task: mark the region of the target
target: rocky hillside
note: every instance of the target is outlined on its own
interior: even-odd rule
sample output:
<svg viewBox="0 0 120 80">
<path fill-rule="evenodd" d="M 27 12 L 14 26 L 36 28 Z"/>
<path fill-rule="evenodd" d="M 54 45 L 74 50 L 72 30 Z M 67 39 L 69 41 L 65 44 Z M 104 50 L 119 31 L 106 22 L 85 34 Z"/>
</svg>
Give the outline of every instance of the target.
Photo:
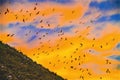
<svg viewBox="0 0 120 80">
<path fill-rule="evenodd" d="M 0 44 L 0 80 L 64 80 L 63 78 L 59 76 L 54 73 L 49 71 L 49 70 L 45 68 L 41 65 L 40 65 L 35 62 L 34 62 L 29 58 L 22 53 L 11 47 L 6 44 L 3 44 L 1 41 Z"/>
</svg>

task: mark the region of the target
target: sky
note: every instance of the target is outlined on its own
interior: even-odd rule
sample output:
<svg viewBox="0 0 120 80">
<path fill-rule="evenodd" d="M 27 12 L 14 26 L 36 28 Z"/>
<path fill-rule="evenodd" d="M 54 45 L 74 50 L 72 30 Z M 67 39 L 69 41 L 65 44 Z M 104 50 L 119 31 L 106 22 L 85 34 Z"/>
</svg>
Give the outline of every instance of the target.
<svg viewBox="0 0 120 80">
<path fill-rule="evenodd" d="M 22 52 L 34 61 L 38 63 L 43 65 L 44 67 L 68 80 L 116 80 L 120 79 L 120 38 L 120 0 L 0 0 L 0 41 L 9 45 L 15 48 L 19 51 Z"/>
</svg>

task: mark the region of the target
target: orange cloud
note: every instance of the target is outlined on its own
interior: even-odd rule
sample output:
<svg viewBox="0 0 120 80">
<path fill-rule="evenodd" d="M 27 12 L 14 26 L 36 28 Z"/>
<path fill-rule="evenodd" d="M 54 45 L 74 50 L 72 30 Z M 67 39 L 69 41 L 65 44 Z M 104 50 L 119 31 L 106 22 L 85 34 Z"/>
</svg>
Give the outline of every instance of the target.
<svg viewBox="0 0 120 80">
<path fill-rule="evenodd" d="M 99 79 L 102 77 L 103 80 L 109 79 L 112 80 L 116 80 L 120 77 L 114 73 L 119 73 L 118 69 L 117 71 L 116 68 L 117 64 L 119 64 L 119 62 L 114 60 L 109 59 L 107 57 L 116 53 L 116 54 L 120 54 L 120 52 L 118 51 L 113 50 L 114 46 L 120 41 L 120 34 L 119 32 L 114 33 L 114 30 L 109 34 L 104 33 L 104 36 L 102 36 L 99 38 L 95 38 L 95 40 L 87 38 L 85 34 L 89 32 L 91 29 L 92 28 L 88 28 L 81 32 L 80 31 L 77 35 L 70 37 L 72 36 L 65 36 L 61 38 L 59 37 L 53 40 L 55 41 L 52 43 L 48 41 L 41 43 L 37 42 L 31 43 L 34 44 L 39 44 L 31 48 L 27 46 L 28 45 L 24 43 L 21 45 L 16 46 L 17 49 L 22 51 L 23 52 L 32 59 L 38 63 L 39 63 L 60 75 L 65 78 L 72 80 L 78 79 L 79 80 L 81 79 L 80 76 L 84 76 L 85 79 L 93 80 L 94 79 Z M 88 50 L 92 49 L 97 51 L 101 54 L 93 54 Z M 112 64 L 106 64 L 106 62 L 107 58 L 111 63 Z M 106 73 L 106 70 L 109 69 L 111 73 Z M 94 47 L 93 45 L 94 43 Z"/>
<path fill-rule="evenodd" d="M 3 10 L 1 15 L 0 15 L 2 18 L 2 22 L 1 20 L 0 24 L 6 24 L 14 22 L 28 22 L 28 23 L 33 21 L 36 20 L 37 16 L 38 17 L 42 18 L 41 19 L 37 19 L 39 20 L 37 21 L 40 22 L 38 26 L 38 27 L 42 27 L 39 25 L 42 23 L 41 20 L 42 19 L 43 19 L 43 20 L 43 24 L 45 22 L 48 25 L 46 22 L 50 22 L 48 21 L 44 21 L 46 19 L 53 15 L 57 15 L 57 21 L 58 19 L 57 25 L 63 25 L 67 23 L 68 23 L 73 20 L 78 19 L 83 15 L 86 10 L 86 7 L 83 7 L 81 4 L 77 3 L 79 4 L 64 5 L 66 6 L 60 5 L 53 5 L 53 3 L 44 3 L 46 4 L 37 5 L 37 6 L 30 4 L 33 6 L 27 9 L 25 8 L 24 10 L 24 7 L 26 7 L 26 5 L 19 5 L 17 9 L 15 11 L 14 8 L 10 6 L 10 8 L 8 5 L 8 8 L 6 8 Z M 57 27 L 55 26 L 46 26 L 49 27 Z M 28 4 L 29 6 L 31 5 L 29 4 Z"/>
</svg>

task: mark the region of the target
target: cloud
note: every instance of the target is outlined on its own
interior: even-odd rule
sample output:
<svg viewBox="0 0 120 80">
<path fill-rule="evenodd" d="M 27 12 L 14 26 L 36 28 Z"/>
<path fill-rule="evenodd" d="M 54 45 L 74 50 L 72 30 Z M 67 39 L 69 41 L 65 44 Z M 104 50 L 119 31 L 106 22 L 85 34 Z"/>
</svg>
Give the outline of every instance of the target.
<svg viewBox="0 0 120 80">
<path fill-rule="evenodd" d="M 34 10 L 35 5 L 31 3 L 26 3 L 22 4 L 16 3 L 13 5 L 7 5 L 7 7 L 3 9 L 2 14 L 0 16 L 2 17 L 2 21 L 0 21 L 0 24 L 4 24 L 5 25 L 11 23 L 17 22 L 21 23 L 31 23 L 31 24 L 35 22 L 35 23 L 37 22 L 38 23 L 38 27 L 42 27 L 39 25 L 45 26 L 43 27 L 49 28 L 52 27 L 53 28 L 59 25 L 62 26 L 68 24 L 69 24 L 70 21 L 73 21 L 80 18 L 84 13 L 86 11 L 87 7 L 85 7 L 80 3 L 73 4 L 72 6 L 70 5 L 63 5 L 52 3 L 40 3 L 40 5 L 36 6 L 36 10 Z M 5 15 L 4 13 L 5 13 L 8 7 L 9 11 L 10 12 Z M 52 25 L 50 26 L 51 27 L 47 26 L 46 22 L 50 23 Z M 43 22 L 41 25 L 39 22 L 40 22 L 41 18 L 43 21 Z M 31 7 L 26 7 L 26 5 L 29 6 Z M 17 7 L 17 8 L 14 7 L 18 6 Z M 54 24 L 51 23 L 55 22 L 54 23 Z M 31 17 L 30 15 L 31 13 Z M 69 17 L 70 16 L 72 17 Z M 24 19 L 24 22 L 23 21 Z M 54 22 L 51 22 L 52 21 Z"/>
<path fill-rule="evenodd" d="M 90 0 L 94 2 L 95 1 L 99 3 L 107 1 L 108 0 Z"/>
<path fill-rule="evenodd" d="M 13 5 L 15 3 L 24 3 L 28 1 L 26 0 L 0 0 L 0 6 L 8 6 L 5 4 L 9 4 Z"/>
<path fill-rule="evenodd" d="M 59 3 L 63 4 L 70 3 L 74 2 L 74 0 L 28 0 L 28 2 L 52 2 Z"/>
<path fill-rule="evenodd" d="M 118 64 L 117 67 L 118 70 L 120 70 L 120 64 Z"/>
<path fill-rule="evenodd" d="M 114 55 L 115 54 L 119 54 L 119 50 L 116 50 L 118 43 L 120 40 L 119 13 L 118 9 L 114 5 L 113 8 L 115 9 L 109 9 L 106 3 L 108 1 L 106 0 L 53 0 L 39 0 L 36 5 L 34 1 L 34 0 L 30 2 L 26 0 L 26 2 L 22 4 L 18 2 L 16 2 L 12 5 L 13 4 L 10 4 L 3 8 L 3 12 L 0 15 L 1 18 L 2 16 L 2 21 L 0 21 L 0 40 L 13 46 L 15 46 L 16 49 L 20 50 L 37 62 L 40 63 L 46 67 L 49 67 L 50 70 L 57 71 L 57 73 L 63 76 L 75 79 L 77 77 L 75 76 L 80 77 L 81 72 L 79 71 L 81 67 L 81 65 L 84 69 L 86 63 L 86 68 L 92 69 L 93 75 L 95 74 L 93 73 L 101 74 L 106 72 L 101 71 L 106 68 L 112 68 L 110 72 L 114 71 L 113 69 L 118 63 L 119 57 L 115 56 L 116 61 L 111 59 L 111 63 L 115 64 L 110 66 L 106 65 L 105 62 L 106 56 Z M 73 64 L 76 69 L 77 73 L 76 72 L 74 72 L 70 75 L 68 75 L 68 73 L 73 70 L 70 69 L 71 63 L 71 59 L 72 61 L 75 57 L 76 62 L 74 63 Z M 77 60 L 80 55 L 81 64 L 79 65 Z M 7 9 L 8 8 L 10 12 L 5 15 L 3 15 Z M 7 34 L 16 34 L 12 37 L 7 37 Z M 107 10 L 103 9 L 104 8 L 100 6 L 105 4 Z M 65 61 L 70 62 L 70 65 L 68 62 L 67 66 L 63 62 Z M 61 61 L 60 63 L 56 63 L 59 58 Z M 86 56 L 85 59 L 83 58 L 83 54 L 87 55 Z M 47 63 L 52 62 L 52 66 Z M 110 1 L 108 4 L 113 5 Z M 53 66 L 56 62 L 55 69 Z M 94 69 L 96 66 L 99 70 Z M 60 67 L 60 65 L 64 66 L 65 67 Z M 15 14 L 16 16 L 17 14 L 17 20 L 16 18 Z M 75 56 L 71 58 L 70 59 L 71 56 Z M 52 58 L 50 61 L 50 56 Z M 88 80 L 89 80 L 89 76 L 88 75 Z M 35 56 L 32 55 L 35 54 Z M 66 69 L 63 68 L 66 67 Z M 71 4 L 66 4 L 69 3 Z M 116 46 L 114 45 L 117 44 Z"/>
</svg>

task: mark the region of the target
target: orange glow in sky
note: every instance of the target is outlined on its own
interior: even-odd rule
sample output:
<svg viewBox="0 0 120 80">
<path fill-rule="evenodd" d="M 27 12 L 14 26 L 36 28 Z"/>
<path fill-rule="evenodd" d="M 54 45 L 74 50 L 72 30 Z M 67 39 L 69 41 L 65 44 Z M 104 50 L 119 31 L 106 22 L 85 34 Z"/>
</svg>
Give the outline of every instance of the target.
<svg viewBox="0 0 120 80">
<path fill-rule="evenodd" d="M 90 7 L 89 5 L 92 2 L 92 0 L 89 0 L 85 2 L 81 0 L 79 1 L 75 0 L 71 0 L 75 2 L 64 3 L 50 2 L 49 0 L 44 2 L 31 2 L 24 0 L 24 4 L 19 3 L 21 2 L 16 2 L 12 4 L 5 3 L 5 4 L 0 7 L 1 10 L 0 15 L 1 19 L 0 20 L 0 41 L 1 41 L 8 44 L 13 47 L 22 52 L 29 57 L 34 61 L 35 61 L 39 64 L 41 64 L 45 67 L 61 76 L 66 79 L 71 80 L 116 80 L 120 79 L 120 75 L 119 77 L 120 71 L 120 27 L 119 20 L 115 20 L 117 19 L 116 17 L 114 21 L 112 15 L 118 14 L 116 8 L 112 11 L 102 11 L 102 9 L 98 9 L 97 7 Z M 99 4 L 103 1 L 96 0 Z M 106 19 L 101 19 L 101 18 L 105 18 Z"/>
</svg>

